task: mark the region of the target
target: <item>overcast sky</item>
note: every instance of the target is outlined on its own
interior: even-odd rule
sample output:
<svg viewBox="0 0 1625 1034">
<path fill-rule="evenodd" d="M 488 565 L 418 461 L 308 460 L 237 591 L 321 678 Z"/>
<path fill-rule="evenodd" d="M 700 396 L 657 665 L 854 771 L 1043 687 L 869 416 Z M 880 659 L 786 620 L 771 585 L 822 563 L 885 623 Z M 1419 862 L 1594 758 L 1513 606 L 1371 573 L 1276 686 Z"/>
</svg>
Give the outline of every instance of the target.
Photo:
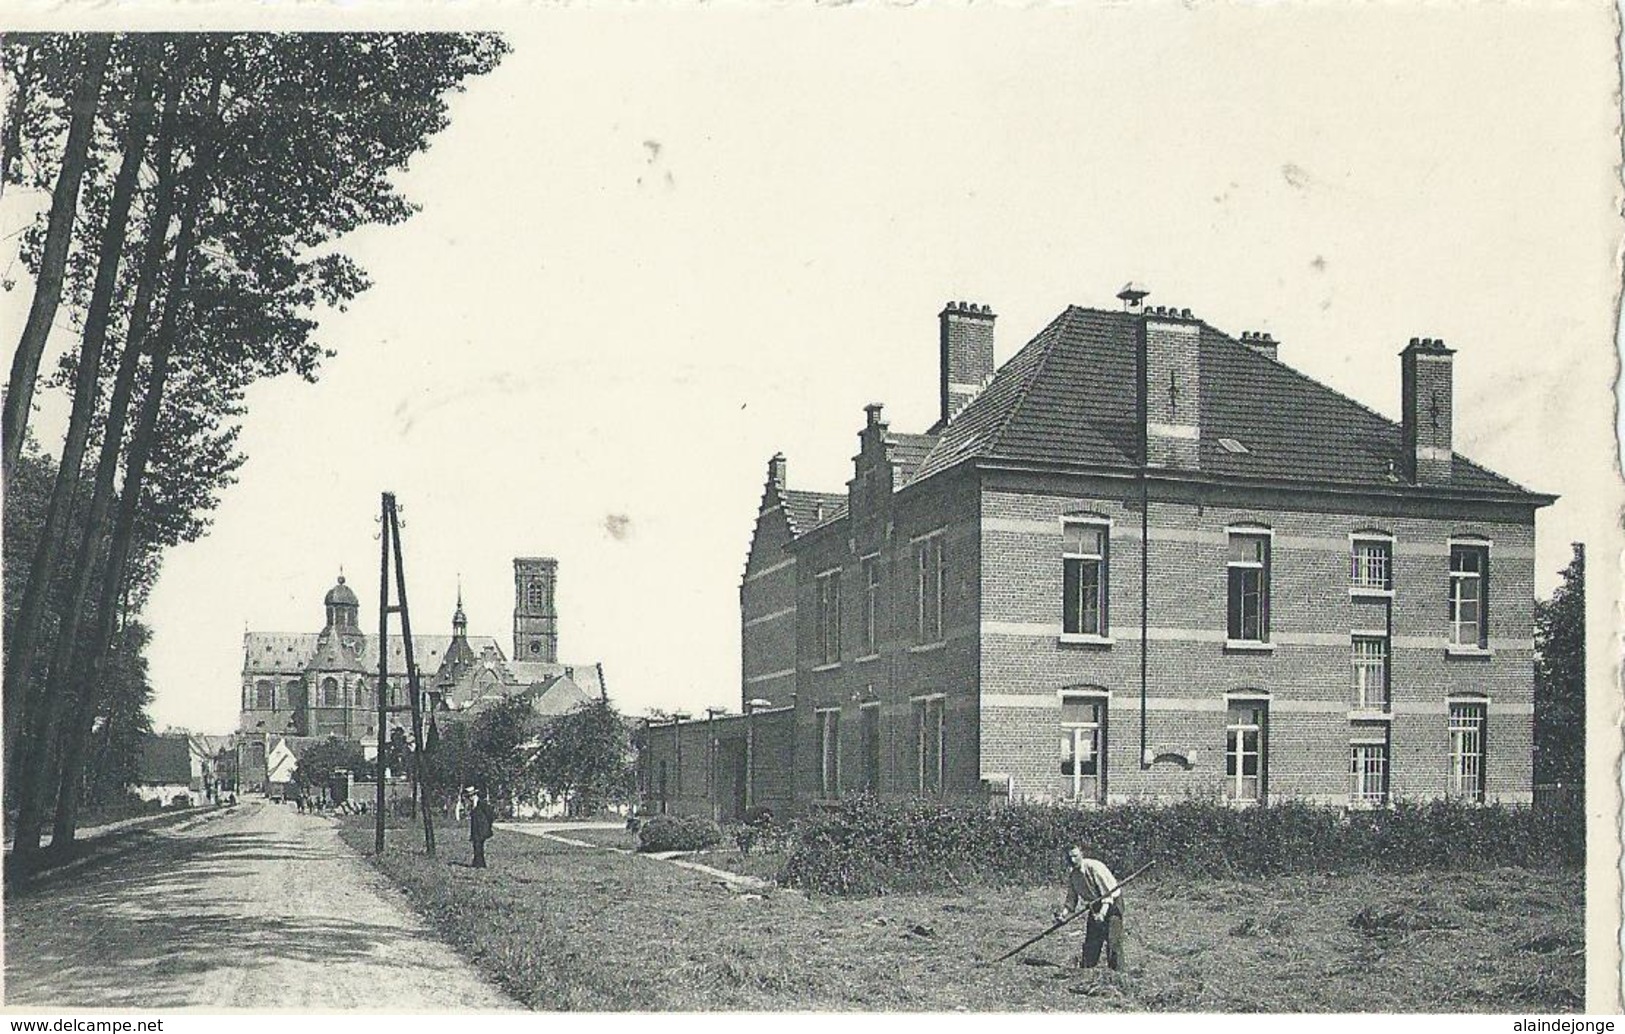
<svg viewBox="0 0 1625 1034">
<path fill-rule="evenodd" d="M 170 553 L 150 608 L 156 723 L 226 732 L 238 715 L 242 631 L 318 631 L 322 597 L 342 565 L 362 599 L 362 626 L 376 626 L 378 492 L 400 496 L 415 629 L 448 632 L 459 572 L 471 630 L 510 645 L 513 555 L 558 557 L 561 659 L 603 663 L 611 696 L 627 711 L 739 703 L 738 584 L 769 455 L 786 452 L 791 487 L 844 491 L 866 402 L 883 402 L 894 430 L 923 431 L 937 410 L 936 313 L 951 298 L 994 307 L 1001 363 L 1069 303 L 1115 308 L 1114 292 L 1129 278 L 1230 332 L 1267 328 L 1282 342 L 1281 359 L 1395 419 L 1399 411 L 1399 350 L 1411 336 L 1443 337 L 1456 350 L 1457 450 L 1529 487 L 1565 497 L 1539 517 L 1539 591 L 1549 593 L 1570 546 L 1608 520 L 1612 267 L 1615 252 L 1613 50 L 1608 8 L 1245 9 L 1205 7 L 590 11 L 553 9 L 491 17 L 510 30 L 513 54 L 454 101 L 451 125 L 401 179 L 422 212 L 403 225 L 362 232 L 347 243 L 376 284 L 346 312 L 322 315 L 321 340 L 336 351 L 316 385 L 281 379 L 254 389 L 242 444 L 249 458 L 206 539 Z M 19 326 L 27 285 L 3 297 L 8 328 Z"/>
</svg>

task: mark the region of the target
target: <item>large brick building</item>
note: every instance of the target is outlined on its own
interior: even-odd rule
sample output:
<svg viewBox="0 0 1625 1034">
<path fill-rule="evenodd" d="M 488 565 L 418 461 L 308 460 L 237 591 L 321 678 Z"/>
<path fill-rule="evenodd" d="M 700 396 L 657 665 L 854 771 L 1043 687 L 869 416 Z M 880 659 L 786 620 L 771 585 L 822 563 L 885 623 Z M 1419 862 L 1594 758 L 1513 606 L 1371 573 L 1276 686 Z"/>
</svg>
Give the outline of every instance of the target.
<svg viewBox="0 0 1625 1034">
<path fill-rule="evenodd" d="M 1183 310 L 1144 306 L 1144 290 L 1126 287 L 1121 312 L 1069 307 L 995 373 L 991 310 L 953 303 L 940 314 L 941 418 L 926 434 L 897 434 L 870 405 L 845 494 L 791 490 L 783 456 L 772 458 L 741 589 L 743 701 L 793 714 L 787 793 L 772 794 L 803 807 L 850 790 L 1092 802 L 1199 795 L 1247 802 L 1289 798 L 1357 806 L 1448 795 L 1520 803 L 1531 800 L 1534 513 L 1554 498 L 1529 491 L 1452 452 L 1454 351 L 1432 339 L 1414 339 L 1402 350 L 1402 420 L 1397 424 L 1290 368 L 1268 334 L 1227 335 Z M 713 795 L 756 765 L 702 781 Z M 679 744 L 677 728 L 651 733 L 659 764 L 661 743 Z"/>
</svg>

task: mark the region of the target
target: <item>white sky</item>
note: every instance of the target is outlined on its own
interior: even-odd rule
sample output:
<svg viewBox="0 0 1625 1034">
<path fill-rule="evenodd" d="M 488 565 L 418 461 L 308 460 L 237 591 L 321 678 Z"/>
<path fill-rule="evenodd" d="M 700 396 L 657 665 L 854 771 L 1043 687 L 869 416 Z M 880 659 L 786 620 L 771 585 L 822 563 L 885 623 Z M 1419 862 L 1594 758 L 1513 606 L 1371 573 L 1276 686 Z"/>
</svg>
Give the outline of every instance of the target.
<svg viewBox="0 0 1625 1034">
<path fill-rule="evenodd" d="M 866 402 L 881 401 L 895 430 L 922 431 L 937 410 L 936 313 L 949 298 L 993 305 L 1001 363 L 1068 303 L 1109 307 L 1128 278 L 1226 330 L 1267 329 L 1283 342 L 1282 359 L 1393 418 L 1399 413 L 1399 350 L 1410 336 L 1440 336 L 1457 349 L 1457 450 L 1530 487 L 1565 497 L 1540 516 L 1539 591 L 1548 593 L 1570 547 L 1610 519 L 1613 259 L 1618 242 L 1613 44 L 1609 8 L 1049 8 L 550 10 L 489 15 L 510 30 L 514 53 L 455 100 L 452 124 L 401 180 L 423 211 L 404 225 L 359 233 L 347 245 L 376 283 L 348 312 L 323 315 L 320 340 L 338 352 L 314 387 L 289 378 L 257 387 L 242 442 L 250 458 L 205 540 L 172 552 L 150 607 L 156 722 L 222 732 L 236 725 L 242 630 L 317 631 L 322 597 L 342 563 L 363 602 L 363 627 L 376 627 L 378 491 L 401 498 L 415 629 L 447 632 L 459 571 L 472 631 L 510 644 L 513 555 L 558 556 L 561 658 L 604 663 L 611 695 L 625 711 L 738 704 L 738 584 L 768 456 L 787 453 L 792 487 L 844 490 Z M 27 284 L 2 298 L 9 342 L 28 302 Z"/>
</svg>

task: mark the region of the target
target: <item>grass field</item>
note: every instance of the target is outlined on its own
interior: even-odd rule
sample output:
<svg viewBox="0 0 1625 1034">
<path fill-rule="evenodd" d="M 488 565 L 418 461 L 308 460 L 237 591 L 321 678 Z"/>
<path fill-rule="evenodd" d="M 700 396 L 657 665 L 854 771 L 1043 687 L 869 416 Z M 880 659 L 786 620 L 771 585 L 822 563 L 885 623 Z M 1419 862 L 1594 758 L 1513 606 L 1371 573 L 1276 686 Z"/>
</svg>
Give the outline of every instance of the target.
<svg viewBox="0 0 1625 1034">
<path fill-rule="evenodd" d="M 671 1011 L 708 1010 L 1016 1011 L 1043 1010 L 1498 1012 L 1580 1010 L 1584 1001 L 1582 874 L 1565 871 L 1529 889 L 1531 874 L 1517 870 L 1429 875 L 1298 876 L 1267 881 L 1197 880 L 1150 873 L 1128 891 L 1126 972 L 1073 970 L 1082 935 L 1069 927 L 1009 963 L 983 964 L 1046 926 L 1061 885 L 1026 889 L 965 888 L 962 892 L 840 899 L 776 890 L 758 896 L 654 859 L 575 847 L 504 830 L 488 846 L 490 870 L 469 869 L 466 834 L 447 826 L 439 860 L 424 859 L 408 829 L 391 834 L 391 850 L 376 862 L 443 937 L 517 999 L 536 1009 Z M 363 855 L 372 852 L 369 822 L 351 819 L 343 834 Z"/>
</svg>

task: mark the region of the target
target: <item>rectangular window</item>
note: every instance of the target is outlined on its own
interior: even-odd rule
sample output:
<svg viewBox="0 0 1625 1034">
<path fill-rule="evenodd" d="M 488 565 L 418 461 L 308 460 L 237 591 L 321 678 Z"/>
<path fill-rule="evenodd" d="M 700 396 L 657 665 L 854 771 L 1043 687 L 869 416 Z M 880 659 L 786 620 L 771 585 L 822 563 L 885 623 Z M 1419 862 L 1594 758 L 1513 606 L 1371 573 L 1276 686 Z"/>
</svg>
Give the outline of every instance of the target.
<svg viewBox="0 0 1625 1034">
<path fill-rule="evenodd" d="M 1087 695 L 1064 695 L 1061 702 L 1061 774 L 1071 797 L 1080 801 L 1101 802 L 1105 800 L 1105 747 L 1107 700 L 1103 696 Z"/>
<path fill-rule="evenodd" d="M 839 795 L 839 724 L 840 712 L 834 709 L 817 711 L 820 767 L 820 794 L 828 799 Z"/>
<path fill-rule="evenodd" d="M 918 761 L 919 765 L 918 790 L 923 793 L 941 793 L 943 788 L 945 742 L 944 697 L 939 696 L 915 700 L 914 705 Z"/>
<path fill-rule="evenodd" d="M 864 596 L 862 612 L 862 656 L 869 656 L 878 653 L 878 627 L 881 610 L 880 599 L 881 579 L 879 557 L 867 557 L 862 561 L 863 573 Z"/>
<path fill-rule="evenodd" d="M 1229 558 L 1227 564 L 1228 588 L 1228 621 L 1227 636 L 1232 642 L 1268 642 L 1269 574 L 1270 536 L 1259 533 L 1231 533 L 1229 537 Z"/>
<path fill-rule="evenodd" d="M 1267 703 L 1260 701 L 1234 701 L 1229 704 L 1226 731 L 1226 797 L 1238 802 L 1260 802 L 1264 799 L 1265 781 Z"/>
<path fill-rule="evenodd" d="M 1385 637 L 1369 636 L 1354 636 L 1352 640 L 1353 692 L 1353 708 L 1363 710 L 1387 711 L 1389 706 L 1388 677 L 1388 642 Z"/>
<path fill-rule="evenodd" d="M 946 556 L 942 538 L 940 534 L 921 540 L 916 546 L 917 588 L 917 632 L 920 643 L 933 643 L 944 639 L 944 620 L 946 593 Z"/>
<path fill-rule="evenodd" d="M 840 571 L 836 569 L 819 575 L 816 582 L 816 607 L 817 655 L 820 664 L 833 664 L 840 660 Z"/>
<path fill-rule="evenodd" d="M 1107 552 L 1109 544 L 1109 527 L 1103 524 L 1089 523 L 1067 523 L 1063 530 L 1063 633 L 1106 637 L 1108 633 L 1107 612 Z"/>
<path fill-rule="evenodd" d="M 1475 801 L 1484 801 L 1486 707 L 1482 704 L 1465 704 L 1451 703 L 1449 711 L 1450 775 L 1449 794 Z"/>
<path fill-rule="evenodd" d="M 1488 547 L 1478 545 L 1452 545 L 1450 556 L 1450 581 L 1449 592 L 1450 640 L 1452 645 L 1487 649 Z"/>
<path fill-rule="evenodd" d="M 871 791 L 878 791 L 880 787 L 881 752 L 880 733 L 880 706 L 877 702 L 863 705 L 860 709 L 860 734 L 863 762 L 864 788 Z"/>
<path fill-rule="evenodd" d="M 1351 575 L 1351 587 L 1356 589 L 1386 591 L 1392 589 L 1391 572 L 1392 543 L 1379 539 L 1354 539 L 1352 546 Z"/>
<path fill-rule="evenodd" d="M 1381 806 L 1388 802 L 1388 746 L 1386 742 L 1361 742 L 1351 744 L 1350 793 L 1351 803 L 1364 806 Z"/>
<path fill-rule="evenodd" d="M 263 710 L 269 710 L 274 708 L 274 690 L 269 682 L 258 682 L 255 688 L 255 708 Z"/>
</svg>

